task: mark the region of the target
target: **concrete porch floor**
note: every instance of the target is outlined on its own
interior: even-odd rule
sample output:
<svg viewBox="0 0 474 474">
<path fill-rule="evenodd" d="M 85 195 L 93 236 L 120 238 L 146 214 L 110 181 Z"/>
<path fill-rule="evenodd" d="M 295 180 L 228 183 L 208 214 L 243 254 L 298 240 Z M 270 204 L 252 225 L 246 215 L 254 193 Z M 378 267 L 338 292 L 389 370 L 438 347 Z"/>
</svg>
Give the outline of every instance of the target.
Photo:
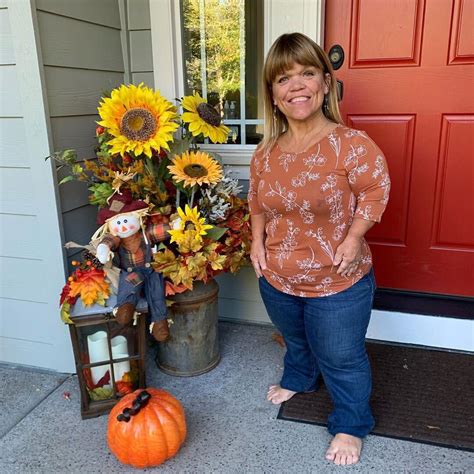
<svg viewBox="0 0 474 474">
<path fill-rule="evenodd" d="M 273 328 L 220 322 L 221 362 L 214 370 L 201 376 L 182 378 L 165 375 L 155 367 L 153 348 L 148 351 L 147 373 L 148 385 L 166 389 L 182 402 L 186 412 L 188 436 L 177 456 L 154 470 L 166 473 L 264 473 L 277 471 L 288 473 L 354 472 L 474 472 L 474 453 L 369 435 L 365 442 L 361 463 L 354 466 L 340 468 L 324 460 L 324 452 L 331 438 L 325 428 L 275 419 L 279 409 L 265 400 L 266 386 L 279 380 L 284 350 L 271 339 Z M 120 464 L 108 449 L 106 441 L 107 415 L 83 421 L 80 416 L 80 396 L 76 376 L 16 367 L 0 364 L 0 473 L 45 473 L 85 472 L 89 473 L 136 472 L 133 468 Z M 63 398 L 63 392 L 71 392 L 70 401 Z"/>
</svg>

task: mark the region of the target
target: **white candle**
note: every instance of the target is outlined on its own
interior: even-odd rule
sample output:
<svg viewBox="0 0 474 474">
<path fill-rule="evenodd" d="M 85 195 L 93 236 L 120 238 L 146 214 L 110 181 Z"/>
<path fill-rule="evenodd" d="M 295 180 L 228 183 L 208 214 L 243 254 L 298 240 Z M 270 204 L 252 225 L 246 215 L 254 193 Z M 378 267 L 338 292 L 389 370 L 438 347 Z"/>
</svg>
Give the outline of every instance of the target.
<svg viewBox="0 0 474 474">
<path fill-rule="evenodd" d="M 119 362 L 114 364 L 114 368 L 115 380 L 116 382 L 120 381 L 123 377 L 124 374 L 130 371 L 130 362 L 128 361 L 122 361 L 124 362 Z M 116 359 L 125 358 L 129 356 L 127 353 L 117 353 L 112 356 Z"/>
<path fill-rule="evenodd" d="M 114 359 L 117 359 L 129 357 L 127 339 L 123 336 L 119 335 L 111 339 L 112 355 Z M 130 371 L 130 361 L 122 361 L 124 362 L 114 363 L 114 371 L 115 381 L 120 381 L 125 373 Z"/>
<path fill-rule="evenodd" d="M 112 354 L 115 356 L 115 353 L 127 354 L 128 357 L 128 346 L 126 337 L 120 335 L 111 339 Z"/>
<path fill-rule="evenodd" d="M 107 333 L 104 331 L 99 331 L 88 336 L 87 339 L 89 358 L 90 363 L 100 362 L 109 360 L 110 358 L 107 342 Z M 105 374 L 111 367 L 107 365 L 91 367 L 91 374 L 93 383 L 96 384 Z"/>
</svg>

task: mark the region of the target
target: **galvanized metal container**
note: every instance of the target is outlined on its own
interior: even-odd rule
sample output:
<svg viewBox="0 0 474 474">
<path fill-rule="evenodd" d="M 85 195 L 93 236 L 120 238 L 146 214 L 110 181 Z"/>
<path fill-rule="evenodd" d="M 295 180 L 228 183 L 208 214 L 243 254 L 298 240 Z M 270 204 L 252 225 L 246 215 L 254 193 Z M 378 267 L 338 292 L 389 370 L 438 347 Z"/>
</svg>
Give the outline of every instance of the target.
<svg viewBox="0 0 474 474">
<path fill-rule="evenodd" d="M 213 279 L 206 284 L 199 282 L 195 282 L 192 290 L 170 297 L 175 302 L 169 309 L 169 319 L 173 320 L 170 326 L 170 337 L 167 341 L 159 343 L 156 361 L 159 368 L 167 374 L 178 376 L 190 376 L 199 375 L 209 371 L 219 363 L 220 357 L 218 343 L 218 308 L 217 299 L 219 287 Z"/>
</svg>

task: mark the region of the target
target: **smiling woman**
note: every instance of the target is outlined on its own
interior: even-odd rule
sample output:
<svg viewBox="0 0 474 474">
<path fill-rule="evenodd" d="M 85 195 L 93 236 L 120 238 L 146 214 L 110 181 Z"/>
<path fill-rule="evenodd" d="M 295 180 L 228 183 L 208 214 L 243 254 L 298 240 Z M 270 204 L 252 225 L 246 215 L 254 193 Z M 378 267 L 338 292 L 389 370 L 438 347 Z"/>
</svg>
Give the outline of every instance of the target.
<svg viewBox="0 0 474 474">
<path fill-rule="evenodd" d="M 336 407 L 329 418 L 328 429 L 334 437 L 325 457 L 337 464 L 353 464 L 359 460 L 363 437 L 371 431 L 374 423 L 369 404 L 371 385 L 371 374 L 365 347 L 365 337 L 370 317 L 375 287 L 371 253 L 363 235 L 380 219 L 388 200 L 390 181 L 384 155 L 366 133 L 343 126 L 338 108 L 336 82 L 329 60 L 323 50 L 312 40 L 300 33 L 281 35 L 269 50 L 263 72 L 265 110 L 271 119 L 266 121 L 264 138 L 251 160 L 249 198 L 252 229 L 251 261 L 259 280 L 260 292 L 270 318 L 283 335 L 287 350 L 281 382 L 268 388 L 267 400 L 278 405 L 297 393 L 317 390 L 321 374 Z"/>
</svg>

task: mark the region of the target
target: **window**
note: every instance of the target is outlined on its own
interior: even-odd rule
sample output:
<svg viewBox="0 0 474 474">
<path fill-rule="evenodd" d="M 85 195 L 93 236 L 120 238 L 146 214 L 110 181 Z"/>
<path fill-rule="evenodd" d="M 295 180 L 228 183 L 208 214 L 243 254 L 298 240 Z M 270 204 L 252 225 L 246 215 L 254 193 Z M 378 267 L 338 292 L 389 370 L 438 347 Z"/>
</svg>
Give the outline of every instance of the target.
<svg viewBox="0 0 474 474">
<path fill-rule="evenodd" d="M 225 123 L 231 130 L 228 140 L 228 144 L 245 145 L 257 144 L 262 139 L 263 117 L 263 108 L 262 97 L 259 93 L 264 56 L 263 19 L 263 0 L 181 0 L 180 9 L 184 88 L 185 96 L 197 90 L 213 107 L 220 111 Z"/>
</svg>

